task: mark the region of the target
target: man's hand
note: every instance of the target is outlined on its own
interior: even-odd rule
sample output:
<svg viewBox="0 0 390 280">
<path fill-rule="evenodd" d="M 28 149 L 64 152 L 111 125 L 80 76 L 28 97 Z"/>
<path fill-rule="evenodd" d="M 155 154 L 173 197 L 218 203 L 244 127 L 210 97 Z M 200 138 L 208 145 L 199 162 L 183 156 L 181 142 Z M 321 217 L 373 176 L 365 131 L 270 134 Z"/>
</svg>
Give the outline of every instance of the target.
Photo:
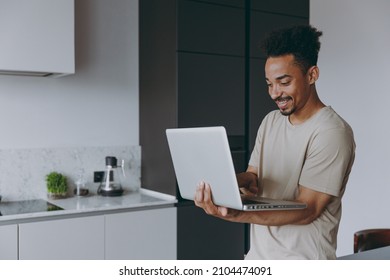
<svg viewBox="0 0 390 280">
<path fill-rule="evenodd" d="M 210 215 L 216 216 L 220 216 L 225 217 L 228 213 L 228 209 L 225 207 L 221 207 L 214 204 L 212 200 L 212 197 L 210 185 L 204 182 L 201 182 L 198 186 L 195 195 L 194 202 L 195 200 L 195 205 L 201 208 L 203 208 L 206 213 Z"/>
<path fill-rule="evenodd" d="M 258 179 L 256 174 L 252 172 L 243 172 L 238 174 L 237 175 L 237 181 L 241 192 L 245 195 L 257 195 L 259 191 L 258 184 Z"/>
</svg>

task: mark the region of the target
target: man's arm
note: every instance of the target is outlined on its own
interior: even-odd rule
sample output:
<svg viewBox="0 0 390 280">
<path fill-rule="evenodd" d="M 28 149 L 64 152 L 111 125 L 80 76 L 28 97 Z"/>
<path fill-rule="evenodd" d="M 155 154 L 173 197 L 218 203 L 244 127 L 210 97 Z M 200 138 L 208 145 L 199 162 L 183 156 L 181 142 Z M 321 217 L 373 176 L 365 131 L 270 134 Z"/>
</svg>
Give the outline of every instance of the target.
<svg viewBox="0 0 390 280">
<path fill-rule="evenodd" d="M 318 192 L 302 186 L 299 186 L 299 193 L 295 201 L 306 203 L 308 208 L 300 210 L 282 210 L 260 211 L 241 211 L 218 206 L 213 203 L 211 199 L 211 188 L 207 183 L 203 183 L 198 186 L 195 196 L 195 204 L 199 207 L 203 208 L 207 214 L 215 216 L 232 222 L 249 223 L 271 226 L 280 226 L 289 224 L 302 225 L 311 223 L 321 215 L 327 205 L 331 201 L 332 196 L 324 193 Z"/>
</svg>

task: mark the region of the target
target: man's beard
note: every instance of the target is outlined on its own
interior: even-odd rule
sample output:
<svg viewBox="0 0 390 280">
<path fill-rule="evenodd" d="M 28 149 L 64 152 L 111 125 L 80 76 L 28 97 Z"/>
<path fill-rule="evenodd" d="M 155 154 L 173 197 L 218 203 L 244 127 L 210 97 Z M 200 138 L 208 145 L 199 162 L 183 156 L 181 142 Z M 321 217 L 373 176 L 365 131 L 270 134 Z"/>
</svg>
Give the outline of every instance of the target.
<svg viewBox="0 0 390 280">
<path fill-rule="evenodd" d="M 280 109 L 281 114 L 285 116 L 288 116 L 294 113 L 296 109 L 297 108 L 293 107 L 292 108 L 288 110 L 284 110 L 284 111 Z"/>
<path fill-rule="evenodd" d="M 281 109 L 279 108 L 279 104 L 277 103 L 284 102 L 289 102 L 293 99 L 290 97 L 279 97 L 274 100 L 277 104 L 280 111 L 282 115 L 287 116 L 288 116 L 294 113 L 296 109 L 294 105 L 295 104 L 290 104 L 293 106 L 289 109 L 290 108 Z"/>
</svg>

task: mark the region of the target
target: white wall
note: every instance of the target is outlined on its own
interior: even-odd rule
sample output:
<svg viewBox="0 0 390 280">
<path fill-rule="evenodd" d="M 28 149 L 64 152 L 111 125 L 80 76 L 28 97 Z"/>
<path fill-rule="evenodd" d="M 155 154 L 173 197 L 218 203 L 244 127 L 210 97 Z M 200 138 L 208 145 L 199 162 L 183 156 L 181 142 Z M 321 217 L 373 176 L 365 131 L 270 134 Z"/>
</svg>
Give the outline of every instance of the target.
<svg viewBox="0 0 390 280">
<path fill-rule="evenodd" d="M 310 15 L 310 23 L 324 32 L 319 60 L 320 78 L 317 85 L 319 93 L 325 103 L 332 106 L 341 116 L 348 121 L 354 130 L 357 147 L 355 162 L 343 201 L 343 214 L 339 234 L 338 256 L 352 253 L 353 243 L 353 233 L 359 229 L 382 227 L 390 227 L 390 170 L 390 147 L 389 142 L 390 134 L 389 113 L 390 95 L 389 88 L 390 72 L 389 68 L 390 62 L 390 19 L 389 15 L 390 7 L 390 1 L 384 0 L 311 0 Z"/>
<path fill-rule="evenodd" d="M 126 145 L 139 145 L 138 66 L 138 0 L 87 0 L 79 1 L 75 0 L 76 18 L 76 74 L 71 76 L 57 79 L 43 78 L 0 76 L 0 149 L 17 148 Z"/>
</svg>

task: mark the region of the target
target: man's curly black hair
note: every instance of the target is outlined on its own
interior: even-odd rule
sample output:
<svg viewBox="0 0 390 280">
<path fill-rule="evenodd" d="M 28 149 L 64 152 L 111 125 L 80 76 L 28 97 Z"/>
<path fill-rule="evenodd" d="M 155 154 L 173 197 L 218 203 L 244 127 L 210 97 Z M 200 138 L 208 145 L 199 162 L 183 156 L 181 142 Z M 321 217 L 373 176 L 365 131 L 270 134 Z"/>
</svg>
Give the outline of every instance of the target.
<svg viewBox="0 0 390 280">
<path fill-rule="evenodd" d="M 305 74 L 311 66 L 317 65 L 318 55 L 321 43 L 320 44 L 319 38 L 323 33 L 310 25 L 299 25 L 296 26 L 285 28 L 271 32 L 263 41 L 261 46 L 267 58 L 272 57 L 277 57 L 292 54 L 294 57 L 297 64 Z"/>
</svg>

